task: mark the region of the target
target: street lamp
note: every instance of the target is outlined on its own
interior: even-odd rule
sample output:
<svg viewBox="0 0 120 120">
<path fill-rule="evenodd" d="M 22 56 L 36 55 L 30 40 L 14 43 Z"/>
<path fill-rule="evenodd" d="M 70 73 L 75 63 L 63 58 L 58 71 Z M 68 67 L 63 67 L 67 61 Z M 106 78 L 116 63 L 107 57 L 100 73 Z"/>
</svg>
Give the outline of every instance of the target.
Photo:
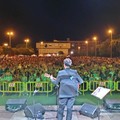
<svg viewBox="0 0 120 120">
<path fill-rule="evenodd" d="M 78 54 L 80 54 L 80 48 L 82 47 L 78 46 Z"/>
<path fill-rule="evenodd" d="M 11 47 L 11 39 L 13 35 L 14 35 L 12 31 L 8 32 L 7 31 L 7 35 L 9 36 L 9 47 Z"/>
<path fill-rule="evenodd" d="M 95 36 L 94 35 L 93 39 L 95 42 L 95 58 L 96 56 L 96 49 L 97 41 L 97 37 Z"/>
<path fill-rule="evenodd" d="M 110 29 L 109 28 L 108 32 L 110 35 L 110 56 L 112 59 L 112 35 L 113 31 Z"/>
<path fill-rule="evenodd" d="M 80 55 L 80 46 L 78 46 L 78 55 Z"/>
<path fill-rule="evenodd" d="M 88 57 L 88 41 L 86 39 L 85 44 L 87 45 L 87 49 L 86 54 Z"/>
<path fill-rule="evenodd" d="M 4 43 L 3 45 L 4 47 L 8 47 L 8 43 Z"/>
<path fill-rule="evenodd" d="M 40 43 L 40 54 L 43 55 L 43 49 L 42 51 L 44 43 L 42 40 Z"/>
<path fill-rule="evenodd" d="M 74 51 L 71 51 L 70 54 L 73 55 L 74 53 Z"/>
<path fill-rule="evenodd" d="M 29 44 L 29 39 L 28 38 L 23 41 L 26 43 L 26 49 L 27 47 L 28 42 Z"/>
<path fill-rule="evenodd" d="M 42 41 L 40 43 L 42 46 L 44 42 Z"/>
</svg>

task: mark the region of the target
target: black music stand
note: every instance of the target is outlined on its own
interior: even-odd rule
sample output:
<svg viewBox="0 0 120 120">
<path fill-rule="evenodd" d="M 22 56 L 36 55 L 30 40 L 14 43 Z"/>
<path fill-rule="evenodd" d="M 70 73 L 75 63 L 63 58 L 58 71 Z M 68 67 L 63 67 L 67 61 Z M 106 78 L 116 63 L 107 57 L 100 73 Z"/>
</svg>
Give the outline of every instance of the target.
<svg viewBox="0 0 120 120">
<path fill-rule="evenodd" d="M 92 92 L 94 93 L 90 94 L 102 100 L 110 91 L 110 89 L 102 87 L 98 87 Z M 100 111 L 98 114 L 98 120 L 100 120 Z M 98 102 L 98 106 L 100 109 L 99 104 L 99 99 Z"/>
</svg>

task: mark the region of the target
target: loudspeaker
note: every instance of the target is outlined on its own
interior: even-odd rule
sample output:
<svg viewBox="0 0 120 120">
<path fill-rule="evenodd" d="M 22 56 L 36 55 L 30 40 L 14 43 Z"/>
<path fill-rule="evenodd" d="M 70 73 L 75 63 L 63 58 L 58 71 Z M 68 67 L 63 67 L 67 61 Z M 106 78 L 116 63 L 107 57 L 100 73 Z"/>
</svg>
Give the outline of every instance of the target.
<svg viewBox="0 0 120 120">
<path fill-rule="evenodd" d="M 93 118 L 98 117 L 100 113 L 100 109 L 96 106 L 91 104 L 85 103 L 81 106 L 81 107 L 79 111 L 80 113 L 81 114 L 82 114 L 89 117 Z"/>
<path fill-rule="evenodd" d="M 14 112 L 24 109 L 27 105 L 27 100 L 25 99 L 8 99 L 5 105 L 5 108 L 7 111 Z"/>
<path fill-rule="evenodd" d="M 120 110 L 120 99 L 104 99 L 103 102 L 103 106 L 104 106 L 106 110 L 112 111 L 116 110 Z"/>
<path fill-rule="evenodd" d="M 28 118 L 38 118 L 38 117 L 41 117 L 42 115 L 44 115 L 45 112 L 45 108 L 40 103 L 37 103 L 33 105 L 30 105 L 30 106 L 26 106 L 26 108 L 24 109 L 25 117 L 28 117 Z M 41 114 L 41 115 L 40 114 Z M 40 115 L 40 116 L 39 115 Z"/>
</svg>

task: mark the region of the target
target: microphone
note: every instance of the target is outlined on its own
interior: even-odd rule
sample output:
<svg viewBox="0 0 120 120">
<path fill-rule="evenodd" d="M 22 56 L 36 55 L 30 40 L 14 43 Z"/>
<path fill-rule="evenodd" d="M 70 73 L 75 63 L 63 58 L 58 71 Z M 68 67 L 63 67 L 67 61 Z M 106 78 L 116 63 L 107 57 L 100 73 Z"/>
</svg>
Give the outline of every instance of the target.
<svg viewBox="0 0 120 120">
<path fill-rule="evenodd" d="M 79 90 L 78 93 L 80 96 L 82 94 Z"/>
<path fill-rule="evenodd" d="M 39 91 L 35 89 L 33 93 L 33 96 Z"/>
<path fill-rule="evenodd" d="M 59 85 L 57 84 L 55 84 L 55 89 L 59 88 Z"/>
</svg>

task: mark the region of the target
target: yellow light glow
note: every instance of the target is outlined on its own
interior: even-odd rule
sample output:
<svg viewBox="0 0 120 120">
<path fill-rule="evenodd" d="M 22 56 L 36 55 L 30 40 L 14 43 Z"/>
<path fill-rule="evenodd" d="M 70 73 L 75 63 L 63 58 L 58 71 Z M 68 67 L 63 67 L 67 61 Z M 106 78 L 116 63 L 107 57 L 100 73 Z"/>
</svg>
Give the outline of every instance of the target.
<svg viewBox="0 0 120 120">
<path fill-rule="evenodd" d="M 6 47 L 8 46 L 8 43 L 6 43 L 2 44 Z"/>
<path fill-rule="evenodd" d="M 108 33 L 112 33 L 112 30 L 110 29 L 109 28 Z"/>
<path fill-rule="evenodd" d="M 79 51 L 80 50 L 80 46 L 78 46 Z"/>
<path fill-rule="evenodd" d="M 42 41 L 40 43 L 42 46 L 44 42 Z"/>
<path fill-rule="evenodd" d="M 13 34 L 12 30 L 11 32 L 7 32 L 7 36 L 8 35 L 12 36 Z"/>
<path fill-rule="evenodd" d="M 94 35 L 93 40 L 95 40 L 96 42 L 97 38 L 96 35 L 95 37 Z"/>
<path fill-rule="evenodd" d="M 88 41 L 85 41 L 86 44 L 88 44 Z"/>
<path fill-rule="evenodd" d="M 27 44 L 29 41 L 28 37 L 27 39 L 24 40 Z"/>
</svg>

